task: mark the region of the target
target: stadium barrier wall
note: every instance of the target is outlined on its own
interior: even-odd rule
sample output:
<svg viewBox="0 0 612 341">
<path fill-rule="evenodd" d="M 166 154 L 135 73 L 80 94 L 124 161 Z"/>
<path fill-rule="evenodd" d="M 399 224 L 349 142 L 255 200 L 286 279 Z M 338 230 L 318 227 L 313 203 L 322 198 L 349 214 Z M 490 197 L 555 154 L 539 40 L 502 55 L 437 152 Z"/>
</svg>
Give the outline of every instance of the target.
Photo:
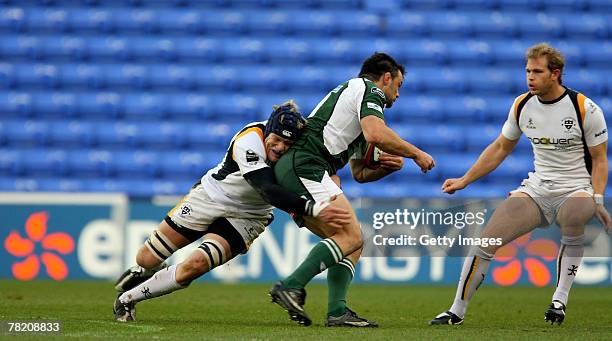
<svg viewBox="0 0 612 341">
<path fill-rule="evenodd" d="M 0 193 L 0 238 L 2 245 L 0 252 L 0 278 L 24 280 L 43 279 L 65 280 L 74 279 L 91 279 L 112 280 L 128 266 L 133 264 L 136 252 L 151 232 L 178 200 L 174 198 L 156 198 L 150 201 L 128 199 L 124 194 Z M 236 282 L 271 282 L 287 275 L 298 265 L 318 239 L 304 228 L 297 228 L 286 213 L 276 210 L 274 222 L 251 247 L 250 251 L 202 278 L 207 281 Z M 390 253 L 380 256 L 366 254 L 358 263 L 355 282 L 365 283 L 432 284 L 455 285 L 463 262 L 463 257 L 435 253 L 426 248 L 419 248 L 409 257 L 398 257 Z M 554 285 L 556 278 L 556 255 L 536 252 L 544 244 L 559 243 L 557 228 L 539 229 L 539 230 L 515 243 L 512 252 L 496 260 L 492 265 L 487 282 L 502 285 L 522 284 L 540 286 Z M 597 244 L 597 251 L 590 252 L 591 244 L 584 253 L 592 255 L 585 258 L 576 279 L 576 284 L 607 286 L 612 284 L 612 261 L 610 257 L 610 237 L 604 233 L 596 221 L 591 221 L 590 226 L 592 244 Z M 365 199 L 355 205 L 360 213 L 366 244 L 372 239 L 372 211 L 390 208 Z M 197 242 L 174 254 L 169 261 L 178 263 L 196 246 Z M 431 204 L 422 200 L 412 199 L 409 205 L 414 208 L 427 207 Z M 324 279 L 324 273 L 317 278 Z"/>
</svg>

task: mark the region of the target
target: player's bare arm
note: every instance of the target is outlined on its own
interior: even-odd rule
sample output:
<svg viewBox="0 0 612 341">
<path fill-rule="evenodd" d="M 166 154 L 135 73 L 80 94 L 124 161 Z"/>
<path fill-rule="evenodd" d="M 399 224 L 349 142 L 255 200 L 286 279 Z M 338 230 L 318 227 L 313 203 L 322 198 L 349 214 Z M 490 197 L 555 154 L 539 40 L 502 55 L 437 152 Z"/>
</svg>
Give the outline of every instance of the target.
<svg viewBox="0 0 612 341">
<path fill-rule="evenodd" d="M 589 147 L 589 152 L 592 159 L 592 168 L 591 179 L 595 195 L 595 199 L 597 204 L 596 207 L 595 215 L 599 221 L 603 224 L 607 233 L 610 233 L 612 229 L 612 220 L 603 203 L 598 203 L 600 197 L 603 202 L 604 193 L 607 183 L 608 175 L 607 144 L 607 141 L 605 142 L 593 147 Z"/>
<path fill-rule="evenodd" d="M 511 140 L 500 134 L 496 140 L 492 143 L 483 151 L 474 165 L 460 178 L 455 178 L 447 179 L 443 184 L 442 189 L 444 193 L 452 194 L 456 191 L 464 188 L 471 183 L 495 170 L 512 151 L 520 140 Z"/>
<path fill-rule="evenodd" d="M 375 145 L 386 153 L 413 159 L 416 164 L 420 167 L 424 173 L 435 167 L 435 162 L 431 156 L 410 143 L 404 140 L 385 124 L 385 121 L 375 116 L 367 116 L 360 120 L 365 140 Z"/>
</svg>

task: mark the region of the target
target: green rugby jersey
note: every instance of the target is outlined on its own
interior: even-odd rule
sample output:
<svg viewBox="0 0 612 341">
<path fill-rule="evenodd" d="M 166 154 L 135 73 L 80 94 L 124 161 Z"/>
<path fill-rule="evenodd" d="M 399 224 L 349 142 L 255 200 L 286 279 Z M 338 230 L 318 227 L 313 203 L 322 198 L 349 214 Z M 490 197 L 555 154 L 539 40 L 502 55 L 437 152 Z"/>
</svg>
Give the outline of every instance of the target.
<svg viewBox="0 0 612 341">
<path fill-rule="evenodd" d="M 366 143 L 359 120 L 372 114 L 384 120 L 384 109 L 386 98 L 382 90 L 376 87 L 375 83 L 364 78 L 354 78 L 336 87 L 319 103 L 308 117 L 308 122 L 299 140 L 294 144 L 293 148 L 322 157 L 334 173 L 346 165 L 353 154 Z"/>
</svg>

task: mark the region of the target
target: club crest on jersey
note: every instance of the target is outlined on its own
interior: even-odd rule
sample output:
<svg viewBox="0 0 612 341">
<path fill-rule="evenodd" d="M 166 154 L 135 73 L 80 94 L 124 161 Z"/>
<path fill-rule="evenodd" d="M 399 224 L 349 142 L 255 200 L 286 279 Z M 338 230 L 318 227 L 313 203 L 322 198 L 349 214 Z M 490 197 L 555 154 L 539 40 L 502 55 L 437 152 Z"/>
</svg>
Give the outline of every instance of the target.
<svg viewBox="0 0 612 341">
<path fill-rule="evenodd" d="M 188 204 L 183 204 L 180 209 L 181 211 L 180 215 L 181 214 L 183 216 L 187 215 L 191 215 L 192 209 L 192 207 Z"/>
<path fill-rule="evenodd" d="M 372 87 L 371 89 L 371 93 L 377 94 L 379 96 L 384 100 L 386 100 L 386 97 L 383 91 L 380 89 L 376 87 Z"/>
<path fill-rule="evenodd" d="M 246 151 L 246 161 L 250 164 L 255 163 L 259 161 L 259 157 L 254 151 L 249 149 L 249 150 Z"/>
<path fill-rule="evenodd" d="M 566 132 L 569 132 L 575 125 L 575 120 L 571 117 L 566 117 L 562 119 L 562 125 L 566 130 Z"/>
<path fill-rule="evenodd" d="M 534 123 L 532 118 L 529 118 L 528 120 L 528 124 L 526 126 L 527 129 L 536 129 L 536 127 Z"/>
</svg>

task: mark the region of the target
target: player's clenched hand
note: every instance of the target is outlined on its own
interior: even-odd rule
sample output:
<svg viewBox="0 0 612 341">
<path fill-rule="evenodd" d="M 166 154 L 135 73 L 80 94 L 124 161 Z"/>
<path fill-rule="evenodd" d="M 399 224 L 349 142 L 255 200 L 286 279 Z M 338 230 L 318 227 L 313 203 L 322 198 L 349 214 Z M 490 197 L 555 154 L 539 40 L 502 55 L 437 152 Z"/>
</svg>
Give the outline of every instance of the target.
<svg viewBox="0 0 612 341">
<path fill-rule="evenodd" d="M 399 170 L 403 167 L 404 163 L 404 161 L 403 157 L 390 154 L 386 153 L 383 153 L 379 158 L 380 166 L 385 169 L 389 171 L 395 171 Z"/>
<path fill-rule="evenodd" d="M 435 167 L 435 162 L 433 158 L 428 154 L 424 152 L 420 151 L 414 159 L 414 161 L 421 169 L 421 171 L 425 173 Z"/>
<path fill-rule="evenodd" d="M 445 180 L 445 181 L 442 186 L 442 190 L 444 193 L 453 194 L 455 191 L 460 190 L 466 187 L 467 185 L 463 179 L 464 178 L 453 178 Z"/>
<path fill-rule="evenodd" d="M 595 214 L 597 218 L 603 225 L 607 233 L 610 234 L 610 233 L 612 229 L 612 220 L 609 213 L 607 211 L 603 205 L 596 205 L 596 209 Z"/>
<path fill-rule="evenodd" d="M 342 208 L 335 206 L 331 206 L 331 201 L 335 200 L 337 196 L 333 196 L 330 200 L 315 202 L 311 200 L 307 203 L 307 207 L 306 211 L 307 215 L 309 215 L 319 219 L 331 227 L 340 229 L 345 225 L 350 224 L 352 216 L 348 211 Z"/>
</svg>

